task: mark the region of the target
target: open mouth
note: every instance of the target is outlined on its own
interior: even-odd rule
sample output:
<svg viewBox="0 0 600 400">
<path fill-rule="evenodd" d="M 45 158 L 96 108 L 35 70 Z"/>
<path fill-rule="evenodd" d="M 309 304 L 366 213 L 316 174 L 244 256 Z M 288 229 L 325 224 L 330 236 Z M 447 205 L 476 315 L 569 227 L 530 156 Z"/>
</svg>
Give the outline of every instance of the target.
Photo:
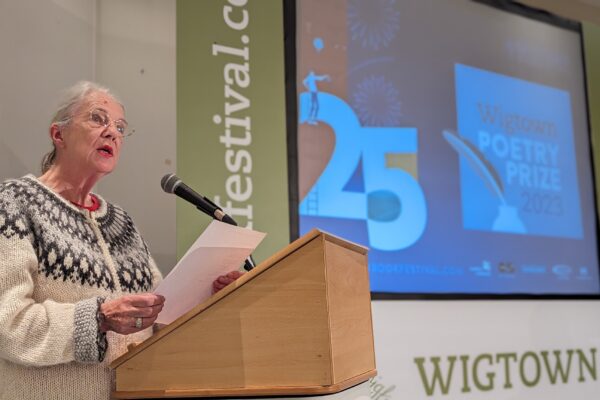
<svg viewBox="0 0 600 400">
<path fill-rule="evenodd" d="M 110 146 L 106 145 L 99 148 L 98 147 L 98 152 L 102 155 L 106 157 L 114 156 L 113 155 L 113 150 Z"/>
</svg>

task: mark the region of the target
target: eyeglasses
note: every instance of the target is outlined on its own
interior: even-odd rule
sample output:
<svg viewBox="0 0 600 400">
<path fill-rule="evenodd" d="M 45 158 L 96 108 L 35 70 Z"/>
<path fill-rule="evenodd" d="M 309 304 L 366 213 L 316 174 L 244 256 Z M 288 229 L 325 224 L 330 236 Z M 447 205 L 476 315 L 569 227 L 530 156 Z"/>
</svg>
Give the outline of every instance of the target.
<svg viewBox="0 0 600 400">
<path fill-rule="evenodd" d="M 129 128 L 127 123 L 124 119 L 112 120 L 106 111 L 102 109 L 94 109 L 89 112 L 89 122 L 93 127 L 98 128 L 102 127 L 107 128 L 112 124 L 114 124 L 116 130 L 120 135 L 122 137 L 126 137 L 132 135 L 135 131 Z"/>
</svg>

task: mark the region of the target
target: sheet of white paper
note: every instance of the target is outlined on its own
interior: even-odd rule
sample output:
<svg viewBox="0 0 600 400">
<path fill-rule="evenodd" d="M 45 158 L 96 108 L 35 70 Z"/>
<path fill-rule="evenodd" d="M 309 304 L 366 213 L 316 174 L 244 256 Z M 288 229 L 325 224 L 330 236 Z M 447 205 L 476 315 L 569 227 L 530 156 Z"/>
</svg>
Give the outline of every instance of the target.
<svg viewBox="0 0 600 400">
<path fill-rule="evenodd" d="M 155 323 L 168 324 L 211 296 L 212 292 L 212 283 L 217 277 L 240 267 L 244 261 L 254 250 L 267 234 L 248 229 L 234 226 L 217 221 L 213 221 L 199 237 L 164 280 L 158 286 L 154 293 L 163 295 L 166 299 L 164 307 Z"/>
</svg>

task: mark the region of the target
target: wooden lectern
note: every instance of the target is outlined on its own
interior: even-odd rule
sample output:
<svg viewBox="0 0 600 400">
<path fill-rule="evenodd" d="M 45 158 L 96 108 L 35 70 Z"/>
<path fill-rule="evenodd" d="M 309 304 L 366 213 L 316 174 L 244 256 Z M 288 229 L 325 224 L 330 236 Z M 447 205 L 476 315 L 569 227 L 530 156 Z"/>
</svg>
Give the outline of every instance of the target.
<svg viewBox="0 0 600 400">
<path fill-rule="evenodd" d="M 119 399 L 185 397 L 304 395 L 336 393 L 376 375 L 366 248 L 348 242 L 324 232 L 313 230 L 274 255 L 203 303 L 197 306 L 114 361 L 110 366 L 116 370 L 116 389 L 112 397 Z"/>
</svg>

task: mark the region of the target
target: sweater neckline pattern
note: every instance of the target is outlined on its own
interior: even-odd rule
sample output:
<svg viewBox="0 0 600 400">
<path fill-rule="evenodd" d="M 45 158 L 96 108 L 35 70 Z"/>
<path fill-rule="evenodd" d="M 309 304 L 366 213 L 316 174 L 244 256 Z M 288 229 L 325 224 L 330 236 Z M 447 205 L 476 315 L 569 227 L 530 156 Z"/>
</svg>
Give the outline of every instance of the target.
<svg viewBox="0 0 600 400">
<path fill-rule="evenodd" d="M 82 214 L 87 217 L 92 215 L 97 219 L 106 216 L 108 208 L 107 203 L 101 196 L 91 191 L 90 194 L 96 197 L 100 203 L 99 208 L 95 211 L 89 211 L 78 207 L 57 193 L 38 179 L 35 175 L 31 174 L 27 174 L 22 178 L 28 180 L 37 185 L 46 192 L 48 193 L 63 204 L 80 214 Z"/>
</svg>

